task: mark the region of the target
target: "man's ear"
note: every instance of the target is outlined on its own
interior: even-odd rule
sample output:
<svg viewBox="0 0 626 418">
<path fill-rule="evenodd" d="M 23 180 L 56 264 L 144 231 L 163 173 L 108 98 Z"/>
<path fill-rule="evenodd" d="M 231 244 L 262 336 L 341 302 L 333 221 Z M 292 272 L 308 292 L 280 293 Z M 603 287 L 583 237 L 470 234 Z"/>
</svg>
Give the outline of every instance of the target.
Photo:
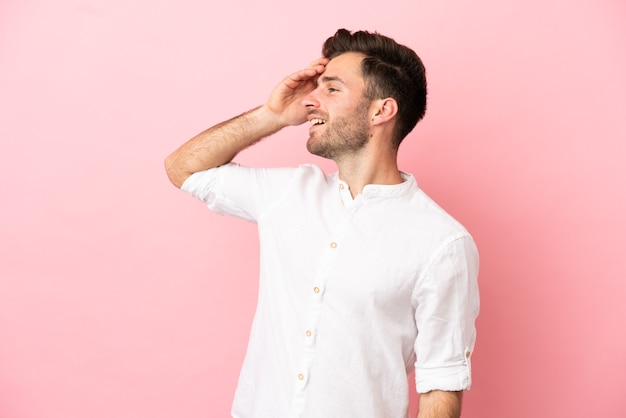
<svg viewBox="0 0 626 418">
<path fill-rule="evenodd" d="M 398 106 L 396 100 L 392 98 L 381 99 L 375 100 L 373 104 L 372 125 L 377 125 L 385 123 L 389 121 L 394 118 L 398 111 Z"/>
</svg>

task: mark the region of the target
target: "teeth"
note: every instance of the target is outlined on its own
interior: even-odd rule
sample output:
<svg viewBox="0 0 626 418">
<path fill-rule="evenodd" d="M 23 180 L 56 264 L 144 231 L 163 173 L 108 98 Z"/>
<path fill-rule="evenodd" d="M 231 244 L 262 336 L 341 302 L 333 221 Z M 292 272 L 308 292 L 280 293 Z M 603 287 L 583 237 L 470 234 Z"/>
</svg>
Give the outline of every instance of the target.
<svg viewBox="0 0 626 418">
<path fill-rule="evenodd" d="M 312 119 L 311 118 L 310 124 L 314 126 L 316 125 L 320 125 L 325 123 L 326 121 L 322 119 L 316 118 Z"/>
</svg>

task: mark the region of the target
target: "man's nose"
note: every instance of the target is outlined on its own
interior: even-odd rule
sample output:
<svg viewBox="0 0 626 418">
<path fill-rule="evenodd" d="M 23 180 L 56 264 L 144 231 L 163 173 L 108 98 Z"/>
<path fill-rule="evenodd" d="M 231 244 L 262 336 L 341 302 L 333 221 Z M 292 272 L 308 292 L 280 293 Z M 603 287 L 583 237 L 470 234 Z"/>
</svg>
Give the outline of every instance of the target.
<svg viewBox="0 0 626 418">
<path fill-rule="evenodd" d="M 314 89 L 302 99 L 302 104 L 307 108 L 318 108 L 319 106 L 319 102 L 317 99 L 317 94 L 316 96 L 317 89 Z"/>
</svg>

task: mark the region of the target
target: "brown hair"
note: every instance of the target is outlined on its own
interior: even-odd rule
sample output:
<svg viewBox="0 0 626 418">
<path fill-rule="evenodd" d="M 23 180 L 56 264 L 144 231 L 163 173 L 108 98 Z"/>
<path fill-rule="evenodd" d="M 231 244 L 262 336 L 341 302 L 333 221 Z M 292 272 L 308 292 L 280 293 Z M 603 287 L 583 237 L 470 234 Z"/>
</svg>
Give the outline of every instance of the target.
<svg viewBox="0 0 626 418">
<path fill-rule="evenodd" d="M 396 148 L 406 136 L 424 116 L 426 108 L 427 85 L 424 66 L 421 60 L 413 50 L 405 46 L 399 44 L 394 40 L 375 32 L 359 31 L 352 33 L 345 29 L 339 29 L 334 36 L 327 39 L 323 45 L 322 52 L 323 56 L 330 59 L 347 52 L 355 52 L 365 55 L 361 68 L 366 84 L 365 97 L 372 100 L 390 97 L 396 100 L 398 104 L 398 112 L 396 124 L 394 130 L 394 144 Z"/>
</svg>

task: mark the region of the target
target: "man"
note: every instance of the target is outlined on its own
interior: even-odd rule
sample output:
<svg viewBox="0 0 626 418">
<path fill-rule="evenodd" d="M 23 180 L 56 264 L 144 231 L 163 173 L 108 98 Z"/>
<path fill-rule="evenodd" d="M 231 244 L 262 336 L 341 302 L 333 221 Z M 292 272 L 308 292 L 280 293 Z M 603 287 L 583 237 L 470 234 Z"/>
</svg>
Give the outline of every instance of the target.
<svg viewBox="0 0 626 418">
<path fill-rule="evenodd" d="M 420 394 L 419 418 L 459 417 L 462 391 L 470 388 L 470 357 L 475 341 L 474 323 L 479 307 L 477 282 L 478 254 L 470 234 L 423 193 L 412 176 L 399 171 L 396 158 L 400 142 L 424 115 L 426 102 L 425 70 L 415 52 L 382 35 L 361 31 L 353 33 L 342 29 L 324 43 L 323 57 L 284 79 L 272 92 L 266 104 L 213 127 L 191 139 L 166 159 L 166 170 L 173 184 L 207 203 L 217 213 L 236 216 L 258 223 L 261 251 L 261 267 L 258 304 L 232 410 L 233 417 L 399 418 L 408 416 L 408 374 L 415 368 L 417 390 Z M 311 164 L 282 169 L 246 168 L 231 162 L 238 152 L 285 127 L 310 122 L 308 145 L 309 152 L 335 161 L 339 172 L 327 175 Z"/>
</svg>

